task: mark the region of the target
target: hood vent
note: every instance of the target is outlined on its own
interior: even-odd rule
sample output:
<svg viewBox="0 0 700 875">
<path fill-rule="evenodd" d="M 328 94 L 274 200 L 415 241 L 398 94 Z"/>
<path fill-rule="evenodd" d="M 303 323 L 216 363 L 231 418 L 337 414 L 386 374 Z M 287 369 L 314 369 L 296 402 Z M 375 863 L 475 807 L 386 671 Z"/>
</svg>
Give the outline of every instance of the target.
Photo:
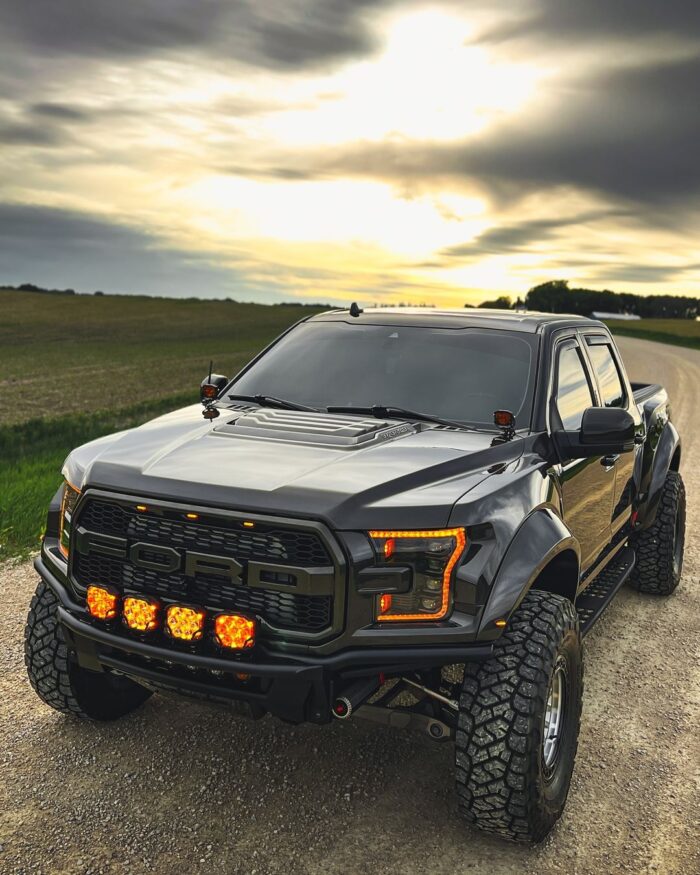
<svg viewBox="0 0 700 875">
<path fill-rule="evenodd" d="M 404 422 L 366 417 L 261 408 L 245 414 L 230 422 L 214 428 L 212 434 L 272 440 L 338 448 L 356 449 L 413 433 L 417 430 L 414 425 Z"/>
</svg>

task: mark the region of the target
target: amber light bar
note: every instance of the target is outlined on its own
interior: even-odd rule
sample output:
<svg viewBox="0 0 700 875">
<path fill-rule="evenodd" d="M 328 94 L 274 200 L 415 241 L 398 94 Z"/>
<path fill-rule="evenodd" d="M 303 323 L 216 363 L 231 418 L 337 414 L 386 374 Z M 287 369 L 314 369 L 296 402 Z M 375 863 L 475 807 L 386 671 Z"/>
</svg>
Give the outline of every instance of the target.
<svg viewBox="0 0 700 875">
<path fill-rule="evenodd" d="M 373 530 L 368 533 L 372 539 L 386 540 L 380 549 L 385 560 L 398 555 L 398 547 L 397 540 L 417 540 L 455 538 L 455 545 L 442 571 L 441 602 L 438 610 L 419 613 L 388 613 L 392 606 L 392 599 L 385 594 L 379 596 L 377 618 L 380 622 L 428 621 L 439 620 L 446 616 L 449 608 L 449 600 L 452 572 L 466 545 L 466 536 L 465 529 L 460 527 L 434 530 Z"/>
<path fill-rule="evenodd" d="M 160 628 L 163 606 L 156 597 L 127 595 L 122 598 L 120 594 L 106 587 L 91 584 L 87 589 L 86 598 L 87 609 L 91 616 L 98 620 L 109 621 L 117 617 L 121 603 L 121 618 L 124 625 L 132 631 L 142 633 L 152 632 Z M 223 648 L 231 650 L 244 650 L 255 646 L 257 624 L 254 618 L 232 613 L 221 613 L 214 616 L 213 629 L 215 641 Z M 166 607 L 164 629 L 172 638 L 189 642 L 199 641 L 204 635 L 207 613 L 204 609 L 177 604 Z"/>
</svg>

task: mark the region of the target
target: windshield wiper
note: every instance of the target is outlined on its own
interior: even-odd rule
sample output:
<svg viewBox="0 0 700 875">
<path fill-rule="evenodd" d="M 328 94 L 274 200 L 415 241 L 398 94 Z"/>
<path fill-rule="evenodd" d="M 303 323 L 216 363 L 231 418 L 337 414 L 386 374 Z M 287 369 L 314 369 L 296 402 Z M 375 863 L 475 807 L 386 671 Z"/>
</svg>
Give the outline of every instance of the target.
<svg viewBox="0 0 700 875">
<path fill-rule="evenodd" d="M 330 406 L 326 408 L 328 413 L 369 415 L 379 418 L 403 418 L 434 423 L 462 430 L 475 431 L 475 429 L 462 423 L 425 413 L 413 411 L 400 407 L 376 405 L 365 407 L 341 406 Z"/>
<path fill-rule="evenodd" d="M 311 412 L 320 412 L 318 408 L 279 398 L 272 396 L 258 394 L 254 395 L 229 394 L 227 397 L 231 400 L 237 400 L 254 402 L 263 407 L 272 407 L 289 410 L 293 410 Z"/>
</svg>

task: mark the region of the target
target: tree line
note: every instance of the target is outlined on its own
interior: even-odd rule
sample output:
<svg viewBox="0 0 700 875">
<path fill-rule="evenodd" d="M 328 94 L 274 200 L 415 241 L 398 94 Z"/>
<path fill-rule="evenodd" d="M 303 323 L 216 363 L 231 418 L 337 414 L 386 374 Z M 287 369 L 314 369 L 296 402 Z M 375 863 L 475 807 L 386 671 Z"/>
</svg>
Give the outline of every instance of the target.
<svg viewBox="0 0 700 875">
<path fill-rule="evenodd" d="M 514 302 L 510 296 L 502 296 L 479 304 L 480 308 L 511 309 L 525 306 L 528 310 L 589 316 L 594 312 L 637 315 L 642 318 L 680 318 L 695 319 L 700 313 L 700 299 L 687 296 L 659 295 L 644 296 L 632 293 L 617 293 L 610 290 L 599 291 L 585 288 L 570 288 L 567 280 L 554 280 L 531 287 L 524 300 L 520 297 Z"/>
</svg>

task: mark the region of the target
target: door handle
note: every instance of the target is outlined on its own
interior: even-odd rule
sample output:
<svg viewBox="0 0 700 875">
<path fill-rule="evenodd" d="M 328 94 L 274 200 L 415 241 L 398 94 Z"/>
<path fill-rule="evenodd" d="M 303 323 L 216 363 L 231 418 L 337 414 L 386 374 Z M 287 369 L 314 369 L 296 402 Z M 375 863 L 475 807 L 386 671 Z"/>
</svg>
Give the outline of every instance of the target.
<svg viewBox="0 0 700 875">
<path fill-rule="evenodd" d="M 607 470 L 611 470 L 615 465 L 616 461 L 620 458 L 620 454 L 610 454 L 602 457 L 600 461 L 601 465 Z"/>
</svg>

